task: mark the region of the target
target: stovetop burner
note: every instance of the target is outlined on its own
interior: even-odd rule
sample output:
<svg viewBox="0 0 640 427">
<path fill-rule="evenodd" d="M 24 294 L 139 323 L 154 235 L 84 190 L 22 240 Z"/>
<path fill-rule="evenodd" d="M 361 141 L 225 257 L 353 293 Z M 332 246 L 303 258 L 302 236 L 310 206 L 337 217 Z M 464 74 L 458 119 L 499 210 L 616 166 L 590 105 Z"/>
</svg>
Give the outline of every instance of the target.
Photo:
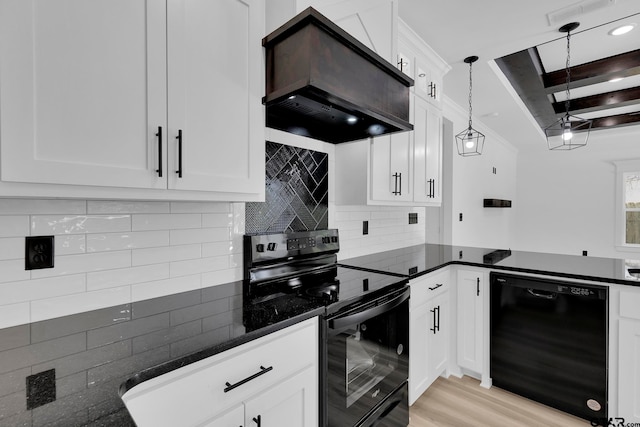
<svg viewBox="0 0 640 427">
<path fill-rule="evenodd" d="M 252 329 L 252 322 L 259 322 L 264 325 L 265 319 L 269 318 L 269 324 L 315 309 L 324 309 L 324 314 L 336 313 L 364 299 L 371 298 L 389 287 L 405 287 L 407 282 L 404 277 L 347 266 L 339 265 L 335 254 L 339 248 L 337 229 L 317 231 L 255 236 L 245 236 L 244 248 L 245 255 L 244 306 L 246 327 Z"/>
</svg>

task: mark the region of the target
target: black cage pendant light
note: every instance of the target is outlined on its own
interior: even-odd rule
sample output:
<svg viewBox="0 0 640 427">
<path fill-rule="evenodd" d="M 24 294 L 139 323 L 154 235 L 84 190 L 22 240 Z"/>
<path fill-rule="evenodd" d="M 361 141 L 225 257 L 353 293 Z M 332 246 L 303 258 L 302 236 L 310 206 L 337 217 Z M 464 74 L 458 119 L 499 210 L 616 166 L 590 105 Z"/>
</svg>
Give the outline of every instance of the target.
<svg viewBox="0 0 640 427">
<path fill-rule="evenodd" d="M 462 156 L 470 156 L 482 154 L 484 143 L 485 135 L 472 128 L 472 64 L 478 60 L 478 56 L 470 56 L 464 59 L 464 62 L 469 64 L 469 115 L 468 128 L 456 135 L 456 142 L 458 154 Z"/>
<path fill-rule="evenodd" d="M 570 39 L 571 31 L 575 30 L 579 25 L 576 21 L 562 26 L 559 31 L 567 34 L 566 85 L 565 114 L 557 121 L 545 129 L 545 131 L 549 150 L 571 150 L 577 148 L 586 146 L 592 124 L 591 120 L 581 118 L 570 114 L 570 81 L 571 77 L 570 64 Z"/>
</svg>

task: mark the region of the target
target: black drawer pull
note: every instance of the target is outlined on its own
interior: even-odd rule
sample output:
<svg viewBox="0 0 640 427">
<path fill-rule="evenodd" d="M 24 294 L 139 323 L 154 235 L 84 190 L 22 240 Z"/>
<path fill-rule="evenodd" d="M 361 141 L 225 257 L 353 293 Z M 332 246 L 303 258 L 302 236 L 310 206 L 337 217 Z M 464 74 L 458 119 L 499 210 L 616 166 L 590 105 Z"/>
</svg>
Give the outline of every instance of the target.
<svg viewBox="0 0 640 427">
<path fill-rule="evenodd" d="M 163 176 L 163 169 L 162 162 L 163 164 L 162 153 L 162 128 L 160 125 L 158 128 L 158 132 L 155 134 L 158 138 L 158 169 L 155 171 L 158 172 L 158 176 L 161 177 Z"/>
<path fill-rule="evenodd" d="M 182 178 L 182 174 L 183 170 L 182 165 L 182 144 L 183 140 L 182 129 L 178 129 L 178 135 L 176 138 L 178 142 L 178 170 L 175 172 L 178 174 L 178 178 Z"/>
<path fill-rule="evenodd" d="M 268 367 L 266 368 L 262 366 L 260 366 L 260 371 L 234 384 L 227 382 L 224 384 L 227 386 L 224 390 L 225 393 L 234 389 L 260 376 L 272 370 L 273 370 L 273 366 Z"/>
<path fill-rule="evenodd" d="M 477 278 L 477 296 L 481 295 L 480 294 L 480 288 L 479 286 L 480 282 L 480 278 Z"/>
<path fill-rule="evenodd" d="M 436 284 L 436 286 L 434 287 L 429 287 L 429 289 L 433 291 L 433 290 L 438 289 L 438 288 L 443 286 L 443 284 Z"/>
</svg>

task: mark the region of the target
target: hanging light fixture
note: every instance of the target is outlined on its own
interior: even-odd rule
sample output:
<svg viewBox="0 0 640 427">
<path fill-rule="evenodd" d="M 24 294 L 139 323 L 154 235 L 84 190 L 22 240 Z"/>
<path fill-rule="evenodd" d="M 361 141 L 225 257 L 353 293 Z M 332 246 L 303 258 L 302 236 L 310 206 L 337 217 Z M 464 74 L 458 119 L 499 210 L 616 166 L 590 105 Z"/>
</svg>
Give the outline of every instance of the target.
<svg viewBox="0 0 640 427">
<path fill-rule="evenodd" d="M 464 62 L 469 64 L 469 115 L 468 128 L 456 135 L 456 143 L 459 156 L 465 156 L 480 155 L 482 152 L 484 144 L 485 135 L 472 128 L 472 64 L 478 60 L 478 56 L 470 56 L 464 59 Z"/>
<path fill-rule="evenodd" d="M 565 114 L 557 121 L 545 129 L 549 150 L 570 150 L 581 147 L 586 146 L 592 124 L 591 120 L 585 119 L 569 114 L 570 108 L 570 81 L 571 77 L 570 70 L 570 39 L 571 31 L 575 30 L 580 23 L 574 22 L 562 26 L 559 31 L 567 34 L 566 85 Z"/>
</svg>

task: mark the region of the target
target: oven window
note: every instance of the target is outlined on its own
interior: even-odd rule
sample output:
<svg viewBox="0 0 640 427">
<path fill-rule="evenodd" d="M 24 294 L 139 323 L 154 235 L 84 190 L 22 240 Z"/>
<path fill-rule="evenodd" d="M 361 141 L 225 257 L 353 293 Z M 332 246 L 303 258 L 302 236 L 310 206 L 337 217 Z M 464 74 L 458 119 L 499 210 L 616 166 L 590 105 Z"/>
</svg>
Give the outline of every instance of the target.
<svg viewBox="0 0 640 427">
<path fill-rule="evenodd" d="M 338 331 L 329 330 L 327 344 L 328 369 L 327 382 L 330 426 L 349 426 L 354 425 L 373 410 L 408 380 L 408 300 L 399 306 L 387 312 L 345 327 Z"/>
</svg>

